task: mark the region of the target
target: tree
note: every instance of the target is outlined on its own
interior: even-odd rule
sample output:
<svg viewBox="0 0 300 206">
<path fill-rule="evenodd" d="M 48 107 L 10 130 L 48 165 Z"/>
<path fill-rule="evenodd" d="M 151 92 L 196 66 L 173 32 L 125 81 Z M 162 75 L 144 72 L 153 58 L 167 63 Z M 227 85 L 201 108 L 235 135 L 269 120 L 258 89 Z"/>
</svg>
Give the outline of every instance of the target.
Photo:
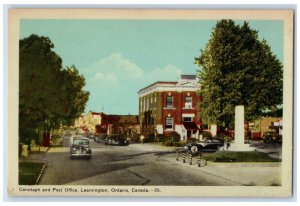
<svg viewBox="0 0 300 206">
<path fill-rule="evenodd" d="M 79 73 L 77 68 L 73 65 L 71 67 L 67 67 L 62 70 L 64 78 L 64 82 L 63 87 L 64 93 L 66 93 L 66 100 L 63 105 L 65 113 L 65 117 L 64 117 L 63 121 L 65 125 L 69 125 L 73 124 L 73 120 L 80 116 L 84 111 L 87 102 L 89 97 L 89 92 L 82 90 L 85 85 L 85 79 L 82 74 L 81 76 Z"/>
<path fill-rule="evenodd" d="M 67 69 L 62 69 L 62 59 L 53 51 L 54 45 L 48 37 L 41 37 L 36 35 L 32 35 L 19 41 L 19 131 L 20 141 L 29 144 L 32 139 L 43 133 L 48 137 L 51 129 L 58 128 L 63 123 L 70 122 L 77 117 L 83 112 L 86 103 L 88 99 L 89 93 L 81 90 L 85 84 L 84 77 L 79 74 L 76 68 L 72 69 L 73 73 Z"/>
<path fill-rule="evenodd" d="M 206 46 L 205 50 L 201 50 L 200 56 L 195 59 L 197 64 L 202 68 L 199 73 L 201 88 L 200 94 L 202 99 L 200 106 L 200 114 L 205 123 L 216 123 L 220 126 L 232 126 L 234 119 L 234 107 L 237 105 L 245 105 L 245 116 L 246 120 L 252 120 L 263 115 L 266 111 L 271 110 L 282 103 L 283 93 L 283 84 L 282 80 L 283 76 L 282 65 L 275 55 L 272 52 L 270 47 L 265 40 L 260 41 L 258 38 L 258 32 L 250 28 L 246 21 L 242 26 L 236 24 L 231 20 L 220 20 L 216 25 L 212 32 L 210 40 Z"/>
</svg>

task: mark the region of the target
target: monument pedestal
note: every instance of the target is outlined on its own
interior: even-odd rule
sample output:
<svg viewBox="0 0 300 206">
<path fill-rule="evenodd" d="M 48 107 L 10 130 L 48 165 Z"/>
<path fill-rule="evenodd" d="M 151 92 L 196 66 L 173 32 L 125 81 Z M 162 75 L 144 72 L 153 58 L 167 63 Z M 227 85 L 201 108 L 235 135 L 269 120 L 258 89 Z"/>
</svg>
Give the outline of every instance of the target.
<svg viewBox="0 0 300 206">
<path fill-rule="evenodd" d="M 256 150 L 252 147 L 250 147 L 250 144 L 242 144 L 230 143 L 230 146 L 228 147 L 228 151 L 253 151 Z"/>
</svg>

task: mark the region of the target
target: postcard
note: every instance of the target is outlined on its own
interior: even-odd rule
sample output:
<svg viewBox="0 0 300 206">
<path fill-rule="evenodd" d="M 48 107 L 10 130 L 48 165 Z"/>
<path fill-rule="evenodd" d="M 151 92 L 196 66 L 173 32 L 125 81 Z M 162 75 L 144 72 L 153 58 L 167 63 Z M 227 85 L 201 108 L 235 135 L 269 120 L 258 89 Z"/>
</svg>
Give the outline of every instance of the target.
<svg viewBox="0 0 300 206">
<path fill-rule="evenodd" d="M 12 9 L 8 13 L 8 95 L 8 163 L 7 168 L 8 194 L 12 196 L 100 196 L 189 197 L 288 197 L 292 196 L 293 124 L 293 10 L 234 10 L 126 9 Z"/>
</svg>

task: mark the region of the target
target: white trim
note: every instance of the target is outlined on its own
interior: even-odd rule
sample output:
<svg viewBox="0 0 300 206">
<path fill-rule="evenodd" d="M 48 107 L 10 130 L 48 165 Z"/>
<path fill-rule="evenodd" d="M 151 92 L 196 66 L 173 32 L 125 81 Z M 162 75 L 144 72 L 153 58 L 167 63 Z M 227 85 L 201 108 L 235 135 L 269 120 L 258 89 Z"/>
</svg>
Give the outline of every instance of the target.
<svg viewBox="0 0 300 206">
<path fill-rule="evenodd" d="M 197 80 L 190 80 L 186 81 L 180 81 L 175 84 L 162 83 L 158 83 L 144 89 L 139 91 L 138 94 L 141 97 L 150 94 L 154 92 L 175 91 L 177 92 L 188 91 L 197 91 L 200 89 L 200 85 Z"/>
<path fill-rule="evenodd" d="M 182 114 L 182 117 L 195 117 L 195 114 Z"/>
<path fill-rule="evenodd" d="M 172 110 L 176 110 L 176 108 L 174 107 L 163 107 L 164 110 L 169 110 L 167 109 Z"/>
</svg>

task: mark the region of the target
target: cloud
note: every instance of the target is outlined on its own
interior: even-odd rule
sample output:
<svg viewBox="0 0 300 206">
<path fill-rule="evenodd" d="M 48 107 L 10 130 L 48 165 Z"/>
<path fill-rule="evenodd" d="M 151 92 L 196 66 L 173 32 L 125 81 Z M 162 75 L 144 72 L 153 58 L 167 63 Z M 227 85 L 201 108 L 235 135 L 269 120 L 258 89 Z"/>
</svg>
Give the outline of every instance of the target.
<svg viewBox="0 0 300 206">
<path fill-rule="evenodd" d="M 90 99 L 88 103 L 88 110 L 98 110 L 103 104 L 105 108 L 104 112 L 113 113 L 119 112 L 121 114 L 127 112 L 126 105 L 132 105 L 128 107 L 138 109 L 138 99 L 137 92 L 142 88 L 157 81 L 176 81 L 180 76 L 181 70 L 174 65 L 168 64 L 164 66 L 151 69 L 147 71 L 140 68 L 137 64 L 130 60 L 125 58 L 121 53 L 114 53 L 96 62 L 84 71 L 84 74 L 86 78 L 86 89 L 91 92 Z M 130 111 L 137 114 L 137 109 L 136 112 Z"/>
<path fill-rule="evenodd" d="M 117 77 L 115 75 L 111 74 L 104 74 L 100 72 L 99 72 L 95 74 L 94 78 L 95 80 L 99 80 L 103 81 L 104 80 L 110 82 L 117 82 Z"/>
<path fill-rule="evenodd" d="M 118 53 L 113 53 L 106 57 L 93 64 L 92 66 L 86 69 L 87 73 L 96 75 L 94 76 L 98 78 L 102 77 L 108 77 L 112 78 L 114 75 L 114 78 L 119 80 L 126 79 L 137 79 L 142 77 L 143 75 L 143 70 L 136 65 L 136 64 L 125 58 L 124 58 L 122 54 Z"/>
<path fill-rule="evenodd" d="M 176 81 L 180 76 L 182 72 L 181 71 L 181 70 L 174 65 L 170 64 L 169 64 L 162 68 L 157 68 L 153 70 L 145 76 L 149 79 L 155 82 L 156 81 Z"/>
</svg>

